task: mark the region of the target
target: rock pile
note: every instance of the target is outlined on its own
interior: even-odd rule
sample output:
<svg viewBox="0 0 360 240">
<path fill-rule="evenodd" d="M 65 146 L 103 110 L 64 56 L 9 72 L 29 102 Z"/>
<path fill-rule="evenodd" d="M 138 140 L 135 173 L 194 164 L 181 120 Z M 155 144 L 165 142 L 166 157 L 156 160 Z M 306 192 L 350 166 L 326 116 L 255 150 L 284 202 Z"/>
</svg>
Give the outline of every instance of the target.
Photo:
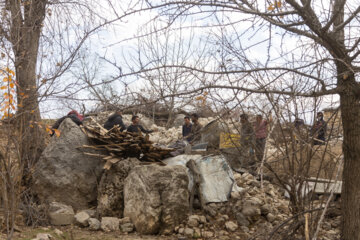
<svg viewBox="0 0 360 240">
<path fill-rule="evenodd" d="M 121 155 L 121 160 L 112 162 L 111 168 L 102 171 L 101 159 L 93 155 L 89 156 L 84 155 L 79 149 L 80 145 L 90 145 L 88 138 L 71 120 L 65 120 L 60 127 L 61 134 L 60 138 L 53 138 L 38 164 L 34 175 L 36 180 L 34 186 L 38 190 L 39 196 L 50 202 L 49 213 L 49 218 L 52 225 L 73 225 L 93 231 L 97 231 L 129 233 L 135 231 L 141 234 L 176 234 L 179 239 L 201 238 L 206 239 L 237 239 L 241 240 L 252 239 L 264 239 L 273 229 L 291 216 L 289 209 L 289 202 L 278 187 L 265 180 L 262 184 L 252 175 L 248 173 L 238 174 L 231 171 L 231 180 L 225 194 L 226 198 L 217 201 L 211 200 L 200 203 L 193 214 L 189 216 L 189 182 L 192 183 L 185 164 L 189 159 L 193 159 L 196 155 L 189 155 L 187 161 L 184 154 L 178 158 L 184 158 L 184 167 L 175 165 L 159 166 L 155 164 L 141 165 L 141 161 L 136 158 L 127 158 Z M 332 212 L 323 224 L 319 234 L 321 239 L 330 240 L 338 239 L 338 228 L 341 220 L 337 212 Z M 95 133 L 90 134 L 101 134 L 103 142 L 112 157 L 116 156 L 113 144 L 107 140 L 112 137 L 117 141 L 121 133 Z M 151 135 L 165 140 L 160 141 L 173 141 L 176 134 L 180 134 L 180 127 Z M 220 156 L 216 155 L 208 159 L 199 155 L 207 164 L 198 166 L 201 171 L 204 166 L 209 173 L 208 166 L 215 166 L 210 160 Z M 220 133 L 223 127 L 219 122 L 209 126 L 210 132 Z M 206 137 L 215 147 L 218 138 L 207 132 Z M 196 193 L 205 196 L 204 191 L 205 174 L 201 173 L 202 190 Z M 225 160 L 214 170 L 223 169 L 228 165 Z M 217 186 L 214 182 L 209 188 L 217 188 L 226 189 L 224 184 Z M 223 181 L 225 177 L 214 177 L 218 183 Z M 149 143 L 148 139 L 142 138 L 138 141 Z M 129 137 L 125 134 L 121 141 Z M 97 209 L 90 210 L 90 205 Z M 211 176 L 216 175 L 210 170 Z M 104 154 L 102 151 L 94 154 Z"/>
<path fill-rule="evenodd" d="M 179 236 L 211 238 L 218 239 L 247 239 L 251 236 L 260 235 L 269 232 L 275 226 L 283 220 L 290 216 L 288 209 L 289 202 L 282 196 L 278 189 L 268 182 L 264 180 L 264 187 L 262 191 L 260 188 L 260 182 L 255 179 L 250 173 L 244 173 L 243 175 L 235 173 L 234 175 L 237 185 L 244 189 L 240 192 L 232 192 L 230 201 L 226 203 L 210 203 L 205 208 L 205 215 L 193 215 L 189 217 L 187 221 L 182 223 L 175 229 Z"/>
<path fill-rule="evenodd" d="M 55 202 L 50 204 L 49 213 L 50 220 L 52 225 L 57 226 L 63 225 L 62 226 L 74 224 L 82 228 L 87 228 L 92 231 L 96 231 L 101 230 L 107 232 L 116 231 L 120 231 L 124 233 L 129 233 L 134 231 L 134 226 L 131 221 L 129 217 L 122 218 L 112 217 L 103 217 L 98 219 L 96 216 L 97 215 L 95 210 L 87 209 L 89 210 L 78 211 L 75 215 L 71 206 Z"/>
<path fill-rule="evenodd" d="M 97 210 L 87 210 L 79 211 L 75 214 L 72 207 L 67 205 L 55 202 L 50 204 L 49 215 L 52 225 L 66 225 L 75 224 L 80 227 L 95 231 L 102 230 L 106 232 L 117 231 L 128 233 L 135 230 L 140 233 L 145 234 L 172 234 L 175 226 L 179 224 L 186 219 L 189 209 L 189 197 L 188 186 L 189 182 L 186 168 L 181 166 L 162 166 L 154 165 L 138 166 L 138 159 L 126 159 L 116 164 L 108 171 L 104 174 L 99 187 L 99 202 Z"/>
<path fill-rule="evenodd" d="M 230 201 L 223 203 L 211 203 L 207 205 L 203 211 L 199 211 L 197 215 L 192 215 L 184 222 L 176 227 L 175 230 L 179 238 L 193 238 L 216 239 L 235 239 L 244 240 L 248 239 L 259 240 L 265 239 L 274 229 L 274 228 L 282 223 L 287 219 L 291 217 L 289 210 L 289 201 L 284 196 L 283 192 L 276 186 L 265 180 L 261 190 L 260 182 L 252 175 L 248 173 L 240 174 L 234 174 L 237 185 L 244 189 L 240 192 L 232 192 Z M 339 229 L 333 229 L 338 228 L 341 221 L 339 214 L 333 214 L 331 219 L 327 218 L 319 232 L 320 239 L 332 240 L 339 239 Z"/>
</svg>

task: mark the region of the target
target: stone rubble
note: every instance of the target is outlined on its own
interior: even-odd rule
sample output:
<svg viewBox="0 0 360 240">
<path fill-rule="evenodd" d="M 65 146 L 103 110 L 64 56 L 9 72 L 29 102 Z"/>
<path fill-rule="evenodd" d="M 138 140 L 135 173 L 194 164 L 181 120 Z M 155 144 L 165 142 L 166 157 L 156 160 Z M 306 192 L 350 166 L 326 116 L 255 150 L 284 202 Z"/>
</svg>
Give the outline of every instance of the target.
<svg viewBox="0 0 360 240">
<path fill-rule="evenodd" d="M 91 218 L 95 218 L 97 214 L 97 211 L 93 209 L 86 209 L 88 210 L 84 210 Z"/>
<path fill-rule="evenodd" d="M 119 220 L 120 230 L 124 233 L 129 233 L 134 231 L 134 226 L 129 217 L 124 217 L 126 218 L 123 218 Z"/>
<path fill-rule="evenodd" d="M 84 211 L 82 211 L 80 212 L 75 215 L 75 223 L 80 226 L 83 227 L 87 227 L 89 225 L 88 220 L 90 219 L 90 215 L 86 212 Z"/>
<path fill-rule="evenodd" d="M 55 226 L 64 225 L 69 225 L 73 223 L 74 219 L 74 212 L 72 207 L 61 203 L 55 202 L 51 202 L 49 208 L 49 215 L 50 223 Z"/>
<path fill-rule="evenodd" d="M 201 210 L 195 207 L 193 215 L 189 215 L 188 190 L 188 180 L 185 168 L 178 166 L 168 166 L 164 167 L 155 165 L 140 166 L 136 159 L 127 159 L 113 165 L 111 169 L 102 175 L 97 195 L 98 205 L 96 210 L 91 209 L 80 211 L 75 215 L 72 207 L 56 202 L 50 203 L 49 216 L 52 225 L 66 225 L 74 223 L 81 227 L 88 227 L 89 230 L 111 232 L 116 231 L 127 234 L 135 231 L 140 234 L 157 234 L 176 235 L 178 239 L 237 239 L 246 240 L 251 238 L 258 240 L 262 239 L 276 227 L 291 216 L 289 209 L 289 200 L 283 196 L 283 191 L 265 179 L 262 184 L 254 176 L 248 173 L 239 174 L 234 172 L 234 178 L 237 186 L 241 187 L 241 191 L 231 192 L 229 201 L 220 203 L 209 203 Z M 177 120 L 177 126 L 167 130 L 157 126 L 149 119 L 142 117 L 143 126 L 150 129 L 156 128 L 159 132 L 152 133 L 149 138 L 156 143 L 166 145 L 173 142 L 181 137 L 181 116 Z M 339 213 L 335 211 L 329 211 L 319 233 L 319 239 L 330 240 L 339 239 L 339 231 L 341 220 Z M 199 119 L 204 126 L 215 118 Z M 124 120 L 127 125 L 130 121 L 130 115 L 125 115 Z M 236 132 L 234 125 L 230 132 Z M 224 126 L 218 124 L 217 129 Z"/>
<path fill-rule="evenodd" d="M 243 187 L 242 192 L 232 192 L 230 201 L 223 203 L 209 203 L 204 211 L 197 210 L 193 215 L 189 215 L 183 222 L 176 226 L 171 230 L 171 224 L 165 234 L 177 234 L 178 239 L 196 239 L 200 238 L 205 239 L 237 239 L 245 240 L 256 236 L 255 240 L 261 240 L 279 224 L 291 216 L 288 208 L 289 202 L 283 195 L 282 191 L 267 181 L 263 181 L 263 189 L 261 189 L 260 184 L 251 174 L 247 173 L 241 174 L 235 173 L 234 178 L 237 185 Z M 71 212 L 71 207 L 57 203 L 52 203 L 52 210 L 57 209 L 57 214 L 63 218 L 57 218 L 57 224 L 65 218 L 73 221 L 78 225 L 93 231 L 101 230 L 107 232 L 117 231 L 126 234 L 136 231 L 141 233 L 142 229 L 136 229 L 129 215 L 122 218 L 112 217 L 102 217 L 101 222 L 97 219 L 89 216 L 96 216 L 96 211 L 92 210 L 79 211 L 76 215 L 63 215 L 67 212 Z M 332 210 L 327 213 L 327 219 L 323 224 L 319 234 L 319 239 L 330 240 L 336 240 L 339 236 L 339 228 L 341 223 L 341 219 L 338 211 Z M 186 184 L 184 183 L 184 187 L 186 190 Z"/>
<path fill-rule="evenodd" d="M 101 223 L 98 219 L 94 218 L 89 218 L 88 222 L 89 224 L 89 230 L 96 231 L 98 231 L 101 227 Z"/>
<path fill-rule="evenodd" d="M 54 239 L 51 234 L 45 233 L 38 233 L 36 237 L 37 238 L 31 239 L 34 240 L 50 240 Z"/>
<path fill-rule="evenodd" d="M 62 236 L 63 234 L 63 232 L 61 230 L 57 229 L 55 229 L 54 232 L 56 234 L 59 236 Z"/>
<path fill-rule="evenodd" d="M 120 230 L 124 233 L 129 233 L 134 231 L 134 225 L 131 223 L 125 223 L 121 225 L 120 226 Z"/>
<path fill-rule="evenodd" d="M 261 184 L 255 177 L 248 173 L 240 174 L 235 172 L 234 177 L 238 186 L 245 188 L 239 193 L 232 192 L 230 201 L 225 203 L 209 203 L 203 211 L 189 216 L 187 220 L 175 228 L 174 231 L 181 240 L 181 237 L 211 239 L 238 239 L 245 240 L 257 236 L 255 239 L 260 240 L 264 239 L 276 226 L 292 216 L 288 209 L 289 201 L 283 195 L 282 191 L 276 186 L 265 180 L 263 183 L 263 189 L 261 189 Z M 319 235 L 321 239 L 332 240 L 338 239 L 339 235 L 339 230 L 330 231 L 335 227 L 339 227 L 341 221 L 337 214 L 334 214 L 333 220 L 322 228 Z M 200 236 L 196 235 L 200 232 Z"/>
<path fill-rule="evenodd" d="M 238 226 L 235 222 L 231 221 L 229 221 L 225 223 L 225 226 L 227 230 L 233 232 L 237 230 Z"/>
<path fill-rule="evenodd" d="M 103 230 L 105 232 L 119 231 L 119 219 L 115 217 L 102 217 L 101 222 L 101 230 Z"/>
</svg>

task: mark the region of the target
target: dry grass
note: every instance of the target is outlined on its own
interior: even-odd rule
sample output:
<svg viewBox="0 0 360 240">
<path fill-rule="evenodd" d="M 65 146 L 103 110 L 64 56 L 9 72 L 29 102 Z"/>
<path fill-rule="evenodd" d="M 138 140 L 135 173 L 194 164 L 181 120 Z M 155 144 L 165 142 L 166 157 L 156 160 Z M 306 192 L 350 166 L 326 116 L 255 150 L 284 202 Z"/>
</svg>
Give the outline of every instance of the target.
<svg viewBox="0 0 360 240">
<path fill-rule="evenodd" d="M 335 177 L 337 166 L 339 162 L 339 158 L 342 154 L 342 144 L 343 143 L 339 142 L 335 144 L 324 145 L 320 146 L 302 145 L 298 145 L 293 149 L 288 149 L 288 152 L 285 150 L 272 149 L 268 155 L 266 161 L 277 174 L 281 175 L 286 173 L 289 174 L 291 168 L 292 169 L 291 173 L 304 173 L 307 167 L 306 174 L 310 177 L 317 177 L 321 178 L 332 179 Z M 341 174 L 339 179 L 342 178 Z"/>
</svg>

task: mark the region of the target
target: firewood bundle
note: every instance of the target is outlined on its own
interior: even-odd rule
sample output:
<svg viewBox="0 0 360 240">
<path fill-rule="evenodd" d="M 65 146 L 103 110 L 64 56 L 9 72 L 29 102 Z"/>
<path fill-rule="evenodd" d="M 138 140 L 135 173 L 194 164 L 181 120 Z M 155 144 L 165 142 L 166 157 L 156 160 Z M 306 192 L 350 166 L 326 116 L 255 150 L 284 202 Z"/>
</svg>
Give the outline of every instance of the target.
<svg viewBox="0 0 360 240">
<path fill-rule="evenodd" d="M 155 147 L 149 139 L 149 136 L 141 133 L 121 132 L 119 127 L 116 126 L 108 131 L 98 123 L 92 120 L 91 124 L 82 127 L 84 132 L 92 141 L 92 145 L 85 145 L 82 147 L 87 148 L 101 150 L 107 154 L 101 155 L 106 162 L 104 168 L 108 169 L 115 163 L 129 157 L 136 157 L 145 164 L 148 163 L 155 163 L 164 165 L 161 160 L 171 156 L 169 153 L 175 149 Z M 95 155 L 91 153 L 85 153 L 89 155 Z"/>
</svg>

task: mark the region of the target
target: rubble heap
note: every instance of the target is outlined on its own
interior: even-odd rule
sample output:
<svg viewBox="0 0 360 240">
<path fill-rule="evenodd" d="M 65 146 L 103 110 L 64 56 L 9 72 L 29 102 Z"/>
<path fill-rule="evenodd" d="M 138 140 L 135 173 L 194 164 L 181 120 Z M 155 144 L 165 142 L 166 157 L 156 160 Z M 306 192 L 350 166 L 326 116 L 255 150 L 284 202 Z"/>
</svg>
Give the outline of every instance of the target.
<svg viewBox="0 0 360 240">
<path fill-rule="evenodd" d="M 175 227 L 175 232 L 179 239 L 189 239 L 193 238 L 214 239 L 228 240 L 232 239 L 247 240 L 263 240 L 268 238 L 270 234 L 274 234 L 272 239 L 281 239 L 281 234 L 286 232 L 288 227 L 284 222 L 292 217 L 292 215 L 289 210 L 289 200 L 285 198 L 282 190 L 268 181 L 264 180 L 262 187 L 260 181 L 255 177 L 248 173 L 240 174 L 235 172 L 234 176 L 237 185 L 243 189 L 239 192 L 232 192 L 228 202 L 214 203 L 208 203 L 202 212 L 200 209 L 194 214 L 187 217 L 189 218 L 181 224 Z M 340 232 L 339 228 L 340 216 L 335 214 L 330 218 L 326 218 L 319 232 L 319 239 L 334 240 L 340 238 Z M 278 231 L 272 232 L 278 227 Z M 300 236 L 294 239 L 302 239 Z"/>
<path fill-rule="evenodd" d="M 280 239 L 290 228 L 286 221 L 293 217 L 289 210 L 289 200 L 284 197 L 284 190 L 266 180 L 262 182 L 250 173 L 236 173 L 231 170 L 230 158 L 223 151 L 223 155 L 214 155 L 186 154 L 167 159 L 173 149 L 158 147 L 155 143 L 167 144 L 181 138 L 181 126 L 167 129 L 155 125 L 151 120 L 144 117 L 145 128 L 159 130 L 151 134 L 151 142 L 148 135 L 120 131 L 118 127 L 107 130 L 102 127 L 102 119 L 91 119 L 81 129 L 69 119 L 64 120 L 60 128 L 61 134 L 59 138 L 53 138 L 36 166 L 34 188 L 40 197 L 50 203 L 49 218 L 52 225 L 74 225 L 94 231 L 99 230 L 106 232 L 119 232 L 126 234 L 137 231 L 133 234 L 156 234 L 175 235 L 179 239 L 215 239 L 264 240 L 273 234 L 273 239 Z M 203 125 L 209 124 L 202 133 L 202 141 L 212 143 L 213 148 L 219 146 L 219 136 L 221 132 L 236 133 L 236 124 L 216 121 L 210 118 L 200 120 Z M 327 213 L 319 231 L 319 239 L 332 240 L 339 239 L 340 215 L 336 209 Z M 236 161 L 238 159 L 239 151 L 232 148 L 231 153 Z M 147 166 L 138 166 L 145 162 L 168 166 L 158 166 L 154 164 Z M 321 208 L 323 201 L 312 202 Z M 271 147 L 267 153 L 276 153 L 276 149 Z M 82 154 L 84 146 L 89 157 Z M 125 115 L 124 118 L 127 122 L 131 116 Z M 101 157 L 106 160 L 104 168 Z M 292 239 L 302 239 L 297 236 Z"/>
<path fill-rule="evenodd" d="M 196 214 L 189 216 L 188 220 L 175 228 L 175 232 L 177 232 L 179 237 L 199 237 L 215 239 L 251 239 L 252 237 L 259 236 L 253 239 L 262 239 L 276 226 L 291 216 L 288 208 L 289 202 L 283 195 L 279 189 L 268 181 L 264 181 L 262 189 L 260 182 L 252 175 L 248 173 L 240 174 L 235 172 L 234 176 L 236 183 L 242 190 L 239 192 L 232 192 L 228 202 L 216 203 L 210 203 L 203 209 L 206 211 L 200 211 Z"/>
</svg>

